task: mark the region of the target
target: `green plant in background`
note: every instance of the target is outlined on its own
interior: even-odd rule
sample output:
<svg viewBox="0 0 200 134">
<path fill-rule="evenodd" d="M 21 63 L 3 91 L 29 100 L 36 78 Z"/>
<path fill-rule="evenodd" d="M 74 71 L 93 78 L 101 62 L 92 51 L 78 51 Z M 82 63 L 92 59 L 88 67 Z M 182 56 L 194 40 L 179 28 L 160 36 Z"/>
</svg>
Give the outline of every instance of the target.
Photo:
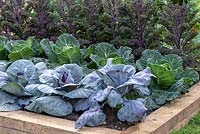
<svg viewBox="0 0 200 134">
<path fill-rule="evenodd" d="M 152 94 L 145 99 L 145 102 L 146 106 L 149 110 L 153 110 L 159 107 L 167 102 L 172 100 L 176 98 L 182 93 L 184 93 L 188 91 L 188 87 L 200 78 L 197 72 L 193 69 L 188 67 L 184 68 L 183 65 L 183 61 L 181 57 L 173 54 L 166 55 L 162 55 L 156 50 L 150 50 L 146 49 L 148 50 L 143 51 L 142 56 L 139 60 L 136 61 L 136 65 L 139 70 L 141 70 L 144 68 L 149 67 L 153 75 L 155 75 L 155 78 L 153 78 L 149 87 L 151 91 Z"/>
<path fill-rule="evenodd" d="M 7 0 L 5 1 L 1 1 L 0 16 L 0 26 L 1 34 L 2 34 L 8 37 L 14 38 L 18 38 L 23 39 L 27 37 L 26 34 L 25 30 L 27 27 L 27 22 L 26 24 L 28 17 L 29 19 L 30 14 L 27 12 L 25 12 L 25 1 L 23 0 L 18 1 L 16 0 Z"/>
<path fill-rule="evenodd" d="M 125 38 L 127 38 L 128 42 L 128 46 L 129 44 L 131 47 L 138 48 L 136 47 L 146 48 L 155 47 L 159 41 L 160 40 L 160 36 L 159 29 L 157 26 L 158 17 L 159 7 L 158 5 L 151 1 L 140 0 L 132 1 L 127 0 L 124 5 L 121 16 L 123 16 L 122 20 L 123 26 L 121 30 L 125 32 L 129 32 Z"/>
<path fill-rule="evenodd" d="M 191 7 L 186 5 L 178 5 L 168 4 L 165 8 L 164 12 L 161 15 L 161 23 L 167 30 L 166 36 L 165 37 L 164 42 L 170 45 L 175 48 L 187 51 L 188 48 L 191 47 L 192 42 L 193 44 L 192 40 L 197 34 L 198 33 L 194 30 L 193 29 L 194 25 L 198 22 L 198 18 L 196 21 L 195 17 L 198 11 L 197 10 L 193 11 L 193 9 L 191 12 Z"/>
</svg>

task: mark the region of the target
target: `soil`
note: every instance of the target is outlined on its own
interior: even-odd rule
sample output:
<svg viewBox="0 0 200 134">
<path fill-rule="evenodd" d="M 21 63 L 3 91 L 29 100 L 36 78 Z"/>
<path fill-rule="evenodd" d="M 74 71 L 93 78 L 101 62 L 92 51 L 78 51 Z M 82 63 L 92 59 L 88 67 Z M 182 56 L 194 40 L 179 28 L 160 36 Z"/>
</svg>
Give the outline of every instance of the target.
<svg viewBox="0 0 200 134">
<path fill-rule="evenodd" d="M 117 110 L 115 109 L 113 109 L 107 106 L 105 106 L 103 110 L 103 111 L 106 115 L 106 119 L 104 123 L 98 127 L 101 127 L 115 129 L 120 130 L 124 130 L 130 127 L 131 126 L 135 125 L 137 123 L 133 123 L 123 122 L 119 121 L 117 117 Z M 75 120 L 79 119 L 78 118 L 81 114 L 82 113 L 77 113 L 73 112 L 72 114 L 67 117 L 66 118 L 66 119 L 75 121 Z"/>
</svg>

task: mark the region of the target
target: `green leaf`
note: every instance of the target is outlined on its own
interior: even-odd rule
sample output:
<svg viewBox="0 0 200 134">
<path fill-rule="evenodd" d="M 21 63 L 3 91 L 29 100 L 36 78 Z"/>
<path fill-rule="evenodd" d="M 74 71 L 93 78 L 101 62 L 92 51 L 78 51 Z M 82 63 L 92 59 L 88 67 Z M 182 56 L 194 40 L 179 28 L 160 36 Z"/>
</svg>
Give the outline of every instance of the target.
<svg viewBox="0 0 200 134">
<path fill-rule="evenodd" d="M 171 68 L 169 68 L 170 65 L 169 64 L 165 64 L 164 66 L 164 64 L 160 65 L 156 64 L 148 64 L 149 68 L 150 66 L 151 72 L 152 74 L 156 76 L 156 79 L 155 77 L 156 82 L 160 87 L 164 88 L 168 88 L 170 86 L 174 83 L 175 83 L 175 76 L 176 72 Z"/>
<path fill-rule="evenodd" d="M 122 57 L 123 61 L 123 63 L 128 64 L 129 63 L 130 64 L 134 64 L 134 55 L 132 53 L 132 49 L 128 47 L 122 47 L 124 46 L 120 47 L 121 48 L 117 49 L 117 54 Z"/>
<path fill-rule="evenodd" d="M 6 60 L 8 55 L 8 53 L 5 47 L 6 43 L 8 42 L 8 38 L 3 36 L 0 36 L 0 60 Z"/>
<path fill-rule="evenodd" d="M 199 80 L 199 76 L 198 72 L 193 69 L 194 68 L 186 67 L 186 69 L 181 71 L 176 75 L 176 79 L 186 78 L 190 78 L 193 82 L 195 82 Z"/>
<path fill-rule="evenodd" d="M 53 62 L 57 63 L 58 61 L 57 55 L 54 50 L 55 44 L 47 39 L 43 39 L 40 43 L 41 46 L 46 55 L 51 62 Z"/>
<path fill-rule="evenodd" d="M 79 48 L 77 47 L 66 46 L 61 50 L 62 51 L 57 53 L 59 62 L 61 63 L 59 64 L 64 64 L 77 63 L 81 61 L 81 52 Z"/>
<path fill-rule="evenodd" d="M 23 48 L 22 49 L 18 51 L 13 51 L 15 52 L 12 51 L 8 56 L 8 57 L 11 62 L 21 59 L 29 59 L 33 57 L 34 57 L 35 53 L 34 55 L 34 51 L 30 48 L 27 47 Z"/>
<path fill-rule="evenodd" d="M 3 85 L 1 89 L 6 92 L 16 96 L 28 96 L 31 94 L 26 93 L 24 90 L 23 86 L 15 82 L 10 82 L 8 83 L 4 85 Z"/>
<path fill-rule="evenodd" d="M 174 69 L 181 69 L 183 65 L 183 61 L 181 57 L 177 55 L 173 54 L 168 54 L 170 55 L 166 55 L 162 58 L 164 59 L 161 59 L 162 64 L 163 63 L 167 63 Z"/>
<path fill-rule="evenodd" d="M 87 48 L 85 48 L 87 49 L 83 51 L 83 59 L 87 58 L 88 57 L 93 53 L 95 52 L 95 47 L 96 46 L 92 45 L 90 46 Z"/>
<path fill-rule="evenodd" d="M 157 63 L 155 62 L 162 58 L 162 56 L 159 51 L 155 50 L 151 50 L 147 49 L 148 50 L 143 51 L 142 56 L 139 60 L 136 61 L 136 65 L 139 70 L 141 70 L 145 69 L 148 65 L 148 63 L 152 63 L 152 62 L 155 63 Z M 149 62 L 150 60 L 151 62 Z"/>
<path fill-rule="evenodd" d="M 80 45 L 77 39 L 73 36 L 69 34 L 63 34 L 59 36 L 56 42 L 56 45 L 60 47 L 69 46 L 75 46 L 79 48 L 80 46 Z"/>
</svg>

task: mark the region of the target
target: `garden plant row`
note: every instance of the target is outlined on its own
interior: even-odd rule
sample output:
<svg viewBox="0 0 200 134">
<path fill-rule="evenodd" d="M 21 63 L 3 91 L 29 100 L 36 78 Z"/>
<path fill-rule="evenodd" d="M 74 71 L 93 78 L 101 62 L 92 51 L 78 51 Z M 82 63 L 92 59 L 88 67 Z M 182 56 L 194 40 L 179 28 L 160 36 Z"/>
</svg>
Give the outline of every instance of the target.
<svg viewBox="0 0 200 134">
<path fill-rule="evenodd" d="M 77 39 L 70 34 L 61 34 L 55 42 L 45 39 L 39 40 L 31 36 L 26 40 L 11 40 L 3 36 L 0 37 L 0 59 L 0 111 L 26 110 L 38 113 L 43 113 L 64 118 L 70 116 L 74 113 L 78 113 L 80 116 L 76 120 L 75 128 L 79 129 L 86 125 L 89 126 L 97 126 L 103 124 L 108 116 L 104 109 L 115 109 L 115 113 L 119 121 L 124 122 L 137 122 L 145 119 L 148 113 L 156 109 L 170 101 L 175 99 L 184 93 L 188 92 L 189 87 L 199 80 L 199 73 L 190 67 L 183 67 L 183 61 L 181 57 L 174 54 L 162 55 L 159 51 L 147 49 L 143 51 L 141 57 L 134 61 L 134 55 L 131 48 L 122 46 L 116 49 L 114 45 L 105 42 L 92 45 L 88 47 L 82 47 Z"/>
<path fill-rule="evenodd" d="M 198 65 L 200 60 L 199 53 L 200 55 L 199 46 L 199 36 L 195 39 L 193 38 L 198 34 L 199 26 L 198 0 L 114 0 L 38 0 L 0 0 L 0 35 L 4 35 L 10 39 L 23 39 L 25 40 L 31 36 L 34 36 L 38 39 L 48 38 L 52 41 L 56 41 L 59 36 L 64 33 L 69 33 L 78 39 L 82 49 L 84 47 L 103 42 L 107 42 L 114 45 L 117 49 L 121 46 L 127 46 L 131 47 L 135 55 L 136 59 L 140 58 L 141 54 L 144 49 L 159 49 L 161 53 L 167 54 L 172 53 L 180 55 L 183 59 L 186 66 L 190 66 L 196 69 L 200 69 Z M 36 45 L 34 49 L 38 49 Z M 30 53 L 31 56 L 34 53 Z"/>
</svg>

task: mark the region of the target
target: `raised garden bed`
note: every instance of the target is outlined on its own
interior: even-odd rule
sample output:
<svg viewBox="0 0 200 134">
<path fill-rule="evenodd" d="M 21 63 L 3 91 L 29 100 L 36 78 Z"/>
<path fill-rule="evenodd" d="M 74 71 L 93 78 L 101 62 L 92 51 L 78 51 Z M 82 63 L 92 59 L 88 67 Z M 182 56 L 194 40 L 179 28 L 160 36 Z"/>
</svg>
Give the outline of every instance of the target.
<svg viewBox="0 0 200 134">
<path fill-rule="evenodd" d="M 197 111 L 200 105 L 200 82 L 199 82 L 190 88 L 190 92 L 163 106 L 149 115 L 144 122 L 143 122 L 131 127 L 124 131 L 120 131 L 112 129 L 104 128 L 100 127 L 92 128 L 84 127 L 83 129 L 79 130 L 74 129 L 74 122 L 67 120 L 48 116 L 29 112 L 22 111 L 8 112 L 0 112 L 0 132 L 3 134 L 56 134 L 54 133 L 61 134 L 71 134 L 75 133 L 92 134 L 121 134 L 119 133 L 126 134 L 146 134 L 150 133 L 157 134 L 161 134 L 169 133 L 173 129 L 177 129 L 188 121 Z"/>
</svg>

